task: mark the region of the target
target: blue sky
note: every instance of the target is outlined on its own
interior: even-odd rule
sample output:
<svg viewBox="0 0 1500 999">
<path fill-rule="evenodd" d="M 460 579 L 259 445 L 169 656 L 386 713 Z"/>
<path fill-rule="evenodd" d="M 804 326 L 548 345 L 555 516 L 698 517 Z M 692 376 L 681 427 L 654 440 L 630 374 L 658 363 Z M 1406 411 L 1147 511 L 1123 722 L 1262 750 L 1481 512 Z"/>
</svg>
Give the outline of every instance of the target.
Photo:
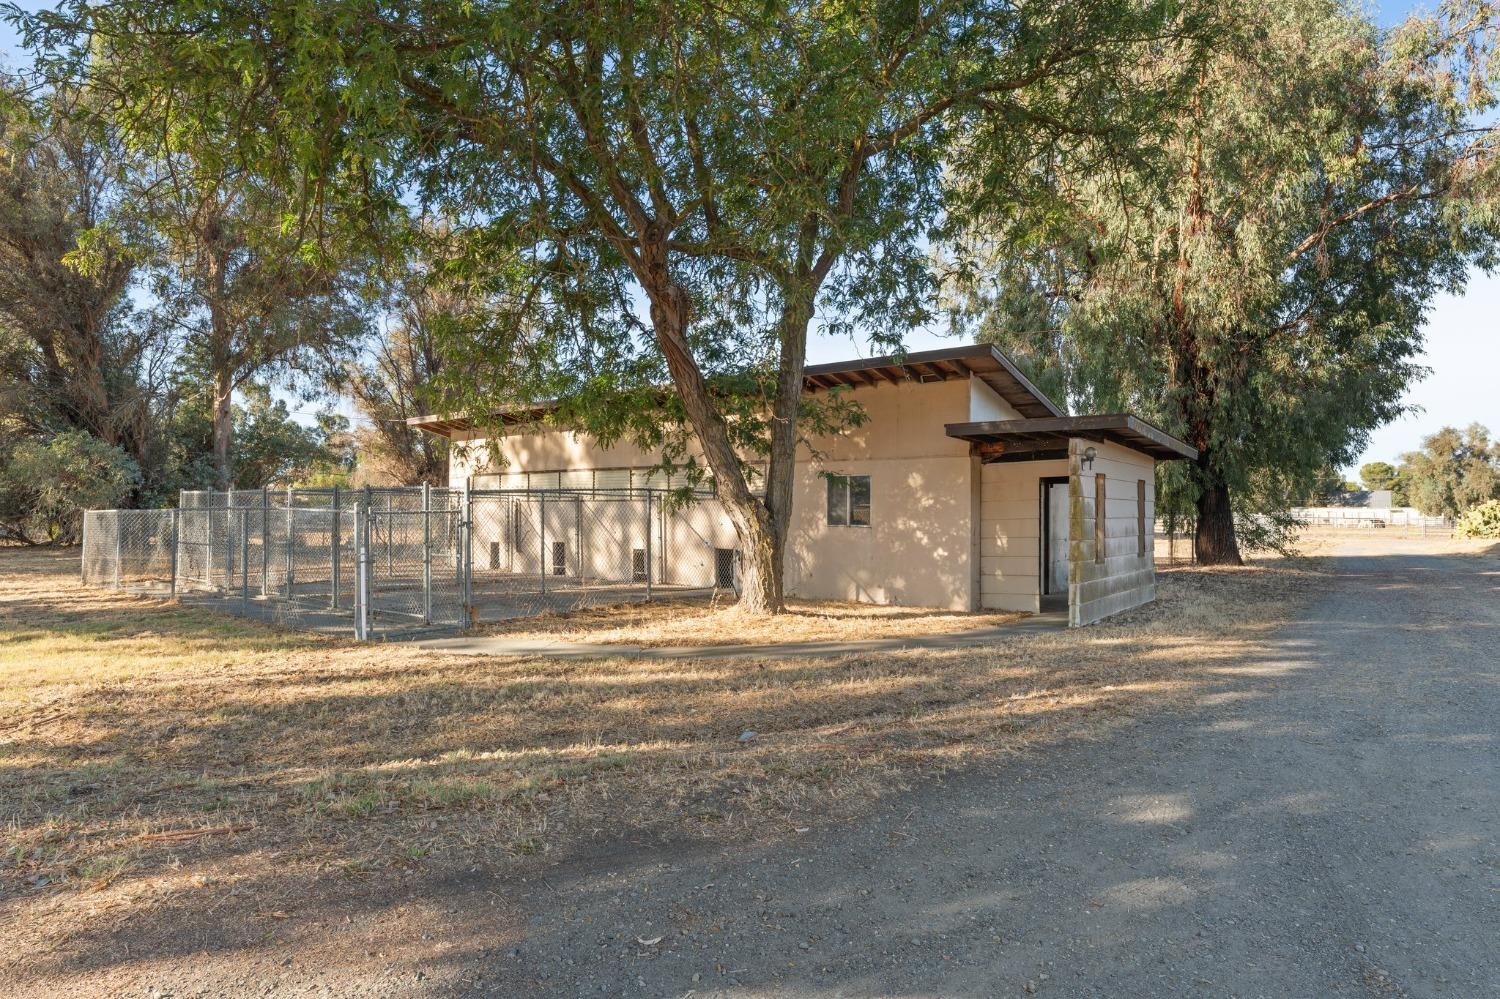
<svg viewBox="0 0 1500 999">
<path fill-rule="evenodd" d="M 1500 277 L 1475 273 L 1462 295 L 1440 297 L 1430 310 L 1422 363 L 1432 371 L 1409 391 L 1404 401 L 1414 412 L 1375 431 L 1359 463 L 1375 460 L 1395 461 L 1402 452 L 1417 449 L 1423 436 L 1445 425 L 1463 426 L 1478 421 L 1500 434 L 1500 334 Z M 840 338 L 818 336 L 809 346 L 810 363 L 838 360 L 868 352 L 866 345 Z M 13 67 L 22 59 L 16 54 L 17 40 L 8 24 L 0 24 L 0 62 Z M 1380 23 L 1393 24 L 1418 5 L 1403 3 L 1371 4 Z M 951 345 L 951 341 L 927 331 L 916 331 L 908 338 L 907 349 L 918 350 Z M 28 1 L 21 6 L 32 10 L 43 5 Z"/>
</svg>

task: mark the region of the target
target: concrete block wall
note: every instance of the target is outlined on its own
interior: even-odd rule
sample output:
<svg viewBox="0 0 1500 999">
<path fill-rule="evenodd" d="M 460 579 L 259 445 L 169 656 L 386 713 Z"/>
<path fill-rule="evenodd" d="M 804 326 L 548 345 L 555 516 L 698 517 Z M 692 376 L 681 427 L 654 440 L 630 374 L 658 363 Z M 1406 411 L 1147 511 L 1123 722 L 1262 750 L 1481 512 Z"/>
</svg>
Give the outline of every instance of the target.
<svg viewBox="0 0 1500 999">
<path fill-rule="evenodd" d="M 1122 446 L 1074 438 L 1069 443 L 1068 473 L 1070 481 L 1069 624 L 1075 626 L 1091 623 L 1155 599 L 1154 553 L 1151 533 L 1154 522 L 1154 459 Z M 1096 476 L 1104 475 L 1105 501 L 1101 510 L 1096 502 Z M 1097 451 L 1091 467 L 1084 466 L 1084 451 L 1091 446 Z M 1096 535 L 1100 516 L 1104 525 L 1102 559 Z M 1144 487 L 1144 511 L 1139 501 Z"/>
</svg>

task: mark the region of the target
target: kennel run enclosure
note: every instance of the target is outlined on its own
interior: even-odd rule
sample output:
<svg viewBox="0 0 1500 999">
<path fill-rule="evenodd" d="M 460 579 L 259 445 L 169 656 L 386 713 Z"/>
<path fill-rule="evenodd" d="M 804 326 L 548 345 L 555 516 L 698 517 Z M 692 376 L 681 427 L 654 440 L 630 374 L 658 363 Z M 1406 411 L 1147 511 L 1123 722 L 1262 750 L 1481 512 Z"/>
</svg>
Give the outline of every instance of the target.
<svg viewBox="0 0 1500 999">
<path fill-rule="evenodd" d="M 714 496 L 649 489 L 465 489 L 411 488 L 240 490 L 229 492 L 184 491 L 176 509 L 87 511 L 84 522 L 82 577 L 86 584 L 212 603 L 236 613 L 273 619 L 295 627 L 353 633 L 357 638 L 386 637 L 431 627 L 454 627 L 603 605 L 709 594 L 736 587 L 737 535 Z"/>
</svg>

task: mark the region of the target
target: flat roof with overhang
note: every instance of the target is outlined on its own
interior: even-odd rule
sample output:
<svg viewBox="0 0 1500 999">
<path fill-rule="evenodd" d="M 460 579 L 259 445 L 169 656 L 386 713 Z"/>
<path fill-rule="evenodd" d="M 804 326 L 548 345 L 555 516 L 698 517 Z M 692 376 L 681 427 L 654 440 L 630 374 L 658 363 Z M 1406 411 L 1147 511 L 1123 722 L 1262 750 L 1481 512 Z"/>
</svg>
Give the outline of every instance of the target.
<svg viewBox="0 0 1500 999">
<path fill-rule="evenodd" d="M 1076 438 L 1120 444 L 1163 461 L 1198 458 L 1197 450 L 1139 417 L 1128 414 L 1062 416 L 1002 421 L 988 421 L 946 424 L 946 436 L 970 442 L 975 454 L 987 462 L 1041 460 L 1066 457 L 1069 439 Z"/>
<path fill-rule="evenodd" d="M 977 377 L 1025 417 L 1061 417 L 1064 412 L 1033 385 L 1005 355 L 992 345 L 981 344 L 809 366 L 804 369 L 804 392 L 826 391 L 840 386 L 855 387 L 887 384 L 939 382 L 957 378 Z M 464 414 L 415 416 L 406 420 L 408 425 L 446 437 L 476 429 L 476 423 Z M 496 415 L 495 421 L 502 425 L 538 422 L 556 403 L 545 403 Z"/>
</svg>

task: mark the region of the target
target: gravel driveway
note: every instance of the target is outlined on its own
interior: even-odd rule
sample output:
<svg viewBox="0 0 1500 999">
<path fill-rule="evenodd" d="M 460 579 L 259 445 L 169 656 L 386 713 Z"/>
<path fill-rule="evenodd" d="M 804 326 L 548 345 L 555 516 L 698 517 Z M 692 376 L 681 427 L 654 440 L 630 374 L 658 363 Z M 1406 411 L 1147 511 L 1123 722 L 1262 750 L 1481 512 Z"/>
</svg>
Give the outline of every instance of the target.
<svg viewBox="0 0 1500 999">
<path fill-rule="evenodd" d="M 475 995 L 808 996 L 1498 996 L 1500 983 L 1500 561 L 1424 554 L 1420 543 L 1384 542 L 1342 547 L 1334 588 L 1271 640 L 1264 655 L 1224 668 L 1220 685 L 1185 713 L 1153 715 L 1101 742 L 1057 748 L 999 770 L 973 773 L 894 798 L 873 816 L 771 849 L 664 853 L 555 870 L 530 901 L 524 943 L 493 956 Z"/>
</svg>

